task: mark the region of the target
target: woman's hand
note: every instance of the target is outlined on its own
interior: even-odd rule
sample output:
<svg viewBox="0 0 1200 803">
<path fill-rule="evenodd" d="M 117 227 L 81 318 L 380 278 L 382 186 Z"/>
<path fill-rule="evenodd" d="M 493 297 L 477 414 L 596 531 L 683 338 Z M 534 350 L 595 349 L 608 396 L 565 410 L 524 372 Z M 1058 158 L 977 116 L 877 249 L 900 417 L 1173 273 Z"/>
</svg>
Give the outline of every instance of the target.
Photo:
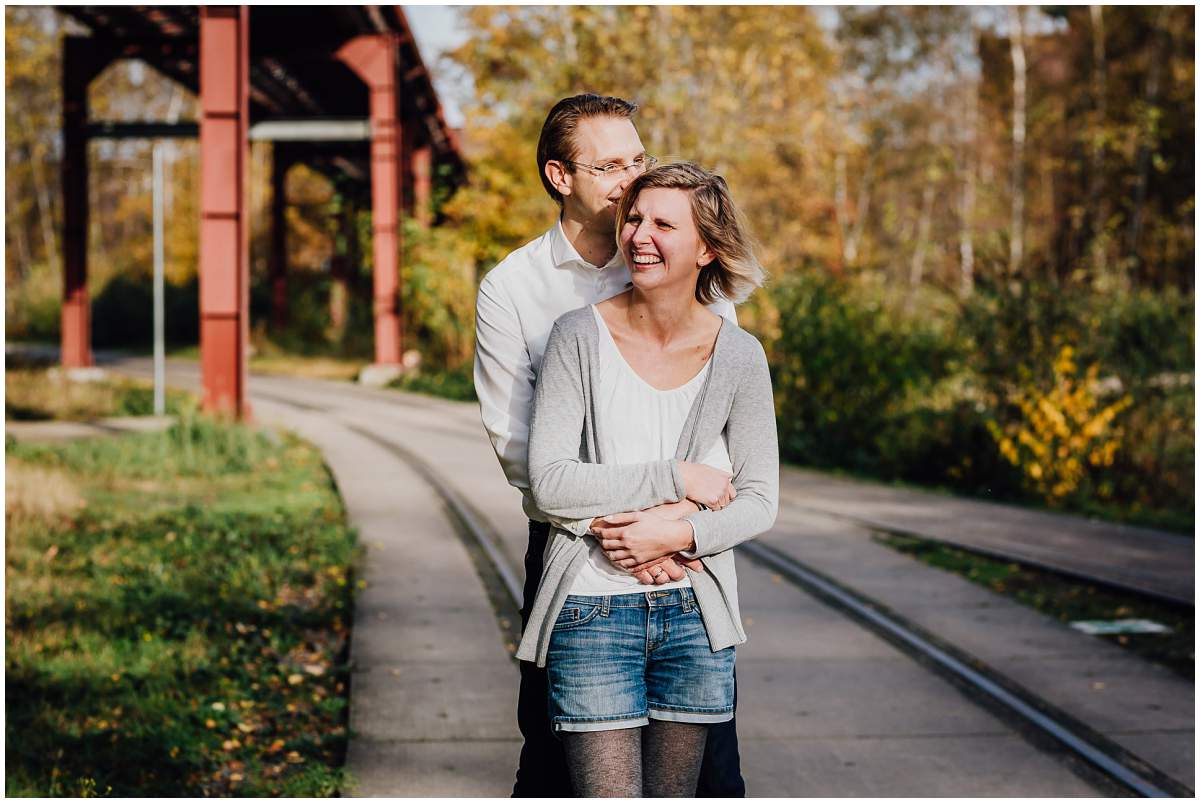
<svg viewBox="0 0 1200 803">
<path fill-rule="evenodd" d="M 593 521 L 593 530 L 608 558 L 614 565 L 628 570 L 687 549 L 692 546 L 692 527 L 686 521 L 666 519 L 646 511 L 610 515 Z"/>
<path fill-rule="evenodd" d="M 629 571 L 640 584 L 647 585 L 659 585 L 683 579 L 686 575 L 682 567 L 677 563 L 673 557 L 664 557 L 638 567 L 638 571 Z"/>
<path fill-rule="evenodd" d="M 731 481 L 732 474 L 703 464 L 684 462 L 678 463 L 684 480 L 686 497 L 711 509 L 718 510 L 728 505 L 737 495 Z"/>
</svg>

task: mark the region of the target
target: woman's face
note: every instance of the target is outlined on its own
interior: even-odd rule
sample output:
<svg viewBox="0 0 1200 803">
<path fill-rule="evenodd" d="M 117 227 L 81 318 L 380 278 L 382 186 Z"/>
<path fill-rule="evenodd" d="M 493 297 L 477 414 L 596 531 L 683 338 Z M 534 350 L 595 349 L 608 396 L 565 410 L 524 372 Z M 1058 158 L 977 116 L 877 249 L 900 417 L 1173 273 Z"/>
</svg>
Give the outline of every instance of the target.
<svg viewBox="0 0 1200 803">
<path fill-rule="evenodd" d="M 636 287 L 642 290 L 677 289 L 681 295 L 694 294 L 700 268 L 712 261 L 714 256 L 701 239 L 692 217 L 690 193 L 685 190 L 665 188 L 648 188 L 641 191 L 635 200 L 620 233 L 622 251 Z"/>
</svg>

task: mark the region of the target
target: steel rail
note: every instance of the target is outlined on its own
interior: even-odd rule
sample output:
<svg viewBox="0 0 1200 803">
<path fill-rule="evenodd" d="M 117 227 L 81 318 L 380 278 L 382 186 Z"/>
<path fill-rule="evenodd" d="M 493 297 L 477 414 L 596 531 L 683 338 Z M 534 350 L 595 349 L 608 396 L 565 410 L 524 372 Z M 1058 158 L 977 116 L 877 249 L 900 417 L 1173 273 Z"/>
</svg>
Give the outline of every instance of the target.
<svg viewBox="0 0 1200 803">
<path fill-rule="evenodd" d="M 773 570 L 823 601 L 902 645 L 907 653 L 927 659 L 942 670 L 1018 717 L 1110 777 L 1144 797 L 1192 796 L 1190 790 L 1080 723 L 1065 724 L 1066 715 L 1048 713 L 1052 706 L 966 653 L 943 643 L 939 645 L 878 603 L 846 588 L 800 562 L 763 543 L 745 542 L 739 548 L 751 559 Z M 1135 761 L 1150 771 L 1138 771 L 1126 765 Z M 1113 753 L 1126 755 L 1126 763 L 1119 760 Z M 1078 732 L 1084 729 L 1089 731 L 1087 738 Z"/>
</svg>

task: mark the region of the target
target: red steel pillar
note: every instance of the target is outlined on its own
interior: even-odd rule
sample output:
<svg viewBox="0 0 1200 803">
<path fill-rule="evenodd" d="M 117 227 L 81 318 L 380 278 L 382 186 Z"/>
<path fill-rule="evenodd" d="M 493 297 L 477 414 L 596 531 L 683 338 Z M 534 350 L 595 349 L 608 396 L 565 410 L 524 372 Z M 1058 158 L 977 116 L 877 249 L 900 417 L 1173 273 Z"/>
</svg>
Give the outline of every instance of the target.
<svg viewBox="0 0 1200 803">
<path fill-rule="evenodd" d="M 249 280 L 248 216 L 244 188 L 249 162 L 249 11 L 247 6 L 200 6 L 200 109 L 201 223 L 199 255 L 200 279 L 200 336 L 204 410 L 248 418 L 249 408 L 245 396 L 245 355 L 248 338 Z"/>
<path fill-rule="evenodd" d="M 61 313 L 61 361 L 64 368 L 81 368 L 93 365 L 90 331 L 90 300 L 87 287 L 88 215 L 88 88 L 91 82 L 111 59 L 98 54 L 94 41 L 89 37 L 65 36 L 63 42 L 62 83 L 62 126 L 64 150 L 61 175 L 63 203 L 63 297 Z"/>
<path fill-rule="evenodd" d="M 271 215 L 270 272 L 271 300 L 271 321 L 273 330 L 279 332 L 288 322 L 287 291 L 286 212 L 286 175 L 292 163 L 290 155 L 280 143 L 275 143 L 272 151 L 271 180 L 272 192 Z"/>
<path fill-rule="evenodd" d="M 412 153 L 411 173 L 413 182 L 414 208 L 413 216 L 422 227 L 426 228 L 432 223 L 432 146 L 427 143 L 414 149 Z"/>
<path fill-rule="evenodd" d="M 337 52 L 338 58 L 347 64 L 367 85 L 369 90 L 372 139 L 371 146 L 371 166 L 374 266 L 375 363 L 381 365 L 399 365 L 402 352 L 402 328 L 399 300 L 399 258 L 402 233 L 400 227 L 400 124 L 395 41 L 391 35 L 364 35 L 351 40 Z"/>
</svg>

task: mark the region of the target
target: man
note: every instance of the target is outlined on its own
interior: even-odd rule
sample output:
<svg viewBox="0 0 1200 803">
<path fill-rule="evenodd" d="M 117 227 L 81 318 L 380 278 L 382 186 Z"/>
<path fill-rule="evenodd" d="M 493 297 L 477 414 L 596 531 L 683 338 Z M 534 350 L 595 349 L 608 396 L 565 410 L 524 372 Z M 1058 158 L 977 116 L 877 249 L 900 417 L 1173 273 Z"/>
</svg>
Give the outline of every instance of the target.
<svg viewBox="0 0 1200 803">
<path fill-rule="evenodd" d="M 585 94 L 560 100 L 548 114 L 538 143 L 537 161 L 542 183 L 562 212 L 552 229 L 508 255 L 482 280 L 477 299 L 475 383 L 483 421 L 509 483 L 522 490 L 524 511 L 530 520 L 522 617 L 524 626 L 543 571 L 543 555 L 551 523 L 583 537 L 588 532 L 592 521 L 558 521 L 537 510 L 530 495 L 527 468 L 527 445 L 533 394 L 544 351 L 554 321 L 565 312 L 614 296 L 630 287 L 629 271 L 616 247 L 615 207 L 628 183 L 655 163 L 645 152 L 632 118 L 637 106 L 619 98 Z M 524 740 L 513 795 L 519 797 L 553 797 L 573 795 L 560 742 L 555 738 L 547 713 L 546 672 L 522 661 L 518 721 Z M 744 797 L 734 720 L 710 728 L 697 796 Z M 686 573 L 672 555 L 657 564 L 665 571 L 646 569 L 637 576 L 646 584 L 682 579 Z M 732 305 L 722 300 L 712 310 L 736 322 Z"/>
</svg>

